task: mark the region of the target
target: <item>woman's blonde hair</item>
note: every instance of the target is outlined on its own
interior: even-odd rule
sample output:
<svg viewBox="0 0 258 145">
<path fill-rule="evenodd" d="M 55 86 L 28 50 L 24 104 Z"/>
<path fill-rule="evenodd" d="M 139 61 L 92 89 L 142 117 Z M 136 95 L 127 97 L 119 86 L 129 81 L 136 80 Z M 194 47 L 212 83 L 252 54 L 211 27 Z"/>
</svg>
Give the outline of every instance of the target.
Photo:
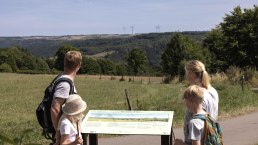
<svg viewBox="0 0 258 145">
<path fill-rule="evenodd" d="M 78 51 L 69 51 L 65 54 L 64 63 L 65 68 L 66 68 L 73 71 L 74 70 L 81 64 L 82 60 L 82 56 L 80 52 Z"/>
<path fill-rule="evenodd" d="M 208 89 L 210 86 L 210 79 L 209 75 L 206 70 L 205 67 L 205 66 L 201 61 L 197 60 L 192 60 L 190 61 L 186 64 L 185 69 L 186 71 L 195 73 L 196 77 L 197 77 L 196 79 L 200 80 L 200 82 L 204 88 Z"/>
<path fill-rule="evenodd" d="M 202 104 L 203 100 L 203 91 L 201 87 L 196 85 L 192 85 L 188 87 L 185 91 L 183 97 L 183 99 L 187 99 L 192 101 L 193 102 L 197 104 Z"/>
</svg>

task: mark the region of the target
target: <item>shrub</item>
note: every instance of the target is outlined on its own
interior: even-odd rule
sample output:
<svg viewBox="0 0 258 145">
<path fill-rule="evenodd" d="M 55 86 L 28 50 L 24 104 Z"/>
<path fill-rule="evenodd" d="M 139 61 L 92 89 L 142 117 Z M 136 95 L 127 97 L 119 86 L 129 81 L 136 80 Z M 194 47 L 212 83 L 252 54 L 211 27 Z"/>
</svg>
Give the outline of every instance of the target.
<svg viewBox="0 0 258 145">
<path fill-rule="evenodd" d="M 244 72 L 243 74 L 244 76 L 245 81 L 250 82 L 254 79 L 256 73 L 255 69 L 249 68 L 247 68 Z"/>
<path fill-rule="evenodd" d="M 210 75 L 211 79 L 211 81 L 223 81 L 228 80 L 227 75 L 223 72 L 221 73 L 217 73 Z"/>
<path fill-rule="evenodd" d="M 170 75 L 168 75 L 164 77 L 163 82 L 165 84 L 169 84 L 171 82 L 172 78 Z"/>
<path fill-rule="evenodd" d="M 111 79 L 112 80 L 116 80 L 116 77 L 115 76 L 111 76 L 110 80 Z"/>
<path fill-rule="evenodd" d="M 249 85 L 250 83 L 252 87 L 258 87 L 258 74 L 256 70 L 252 68 L 247 68 L 244 72 L 244 74 L 243 72 L 245 82 L 249 83 Z"/>
<path fill-rule="evenodd" d="M 13 71 L 10 65 L 9 65 L 5 63 L 4 63 L 0 65 L 0 72 L 13 72 Z"/>
<path fill-rule="evenodd" d="M 229 80 L 230 81 L 234 83 L 237 83 L 239 80 L 241 76 L 241 69 L 235 66 L 231 66 L 226 70 L 226 74 Z"/>
</svg>

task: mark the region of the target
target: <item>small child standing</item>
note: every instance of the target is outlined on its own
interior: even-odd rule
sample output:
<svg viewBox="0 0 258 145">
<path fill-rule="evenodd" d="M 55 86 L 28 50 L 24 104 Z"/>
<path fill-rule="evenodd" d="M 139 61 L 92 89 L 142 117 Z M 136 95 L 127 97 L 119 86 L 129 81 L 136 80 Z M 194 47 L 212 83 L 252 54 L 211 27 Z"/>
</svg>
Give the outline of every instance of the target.
<svg viewBox="0 0 258 145">
<path fill-rule="evenodd" d="M 205 115 L 206 113 L 203 109 L 202 105 L 203 99 L 203 94 L 204 96 L 203 90 L 204 89 L 196 85 L 190 85 L 185 91 L 183 97 L 185 104 L 188 110 L 194 114 L 193 116 L 198 115 Z M 187 138 L 192 141 L 191 142 L 191 143 L 186 145 L 201 145 L 201 141 L 203 137 L 204 133 L 204 127 L 205 123 L 204 121 L 200 119 L 195 119 L 193 118 L 189 121 L 188 126 L 188 130 L 189 134 L 187 134 Z M 185 145 L 185 143 L 181 140 L 177 139 L 175 143 L 175 145 Z"/>
<path fill-rule="evenodd" d="M 82 100 L 82 99 L 79 95 L 75 94 L 71 94 L 73 95 L 70 95 L 66 101 L 66 102 L 62 107 L 63 114 L 62 115 L 59 122 L 58 126 L 60 131 L 61 137 L 60 145 L 81 145 L 83 142 L 81 135 L 80 129 L 83 116 L 82 112 L 87 108 L 86 102 Z"/>
</svg>

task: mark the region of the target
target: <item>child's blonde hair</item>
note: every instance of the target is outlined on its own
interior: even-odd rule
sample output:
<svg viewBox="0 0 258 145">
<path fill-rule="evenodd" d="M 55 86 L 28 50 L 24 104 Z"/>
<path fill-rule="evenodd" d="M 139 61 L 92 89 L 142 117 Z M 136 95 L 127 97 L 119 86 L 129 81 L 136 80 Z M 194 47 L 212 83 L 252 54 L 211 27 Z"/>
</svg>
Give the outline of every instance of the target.
<svg viewBox="0 0 258 145">
<path fill-rule="evenodd" d="M 205 69 L 205 66 L 201 61 L 197 60 L 193 60 L 189 61 L 186 65 L 185 68 L 186 71 L 195 73 L 196 76 L 199 81 L 200 79 L 200 82 L 204 88 L 208 89 L 210 86 L 210 79 L 209 75 Z"/>
<path fill-rule="evenodd" d="M 188 87 L 185 91 L 183 97 L 183 99 L 187 100 L 191 100 L 193 103 L 200 104 L 203 102 L 203 88 L 202 88 L 199 86 L 196 85 L 192 85 Z"/>
</svg>

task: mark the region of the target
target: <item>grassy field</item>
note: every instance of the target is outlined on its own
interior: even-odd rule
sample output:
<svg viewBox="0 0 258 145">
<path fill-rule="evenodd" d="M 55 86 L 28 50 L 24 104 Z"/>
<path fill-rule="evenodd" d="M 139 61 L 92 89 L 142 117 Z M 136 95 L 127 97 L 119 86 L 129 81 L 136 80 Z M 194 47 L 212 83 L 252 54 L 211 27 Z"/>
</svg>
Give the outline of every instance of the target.
<svg viewBox="0 0 258 145">
<path fill-rule="evenodd" d="M 88 107 L 84 114 L 86 114 L 89 109 L 94 110 L 94 109 L 99 110 L 103 109 L 112 110 L 124 110 L 128 109 L 126 102 L 124 89 L 127 89 L 134 110 L 144 110 L 167 111 L 175 111 L 174 121 L 174 125 L 178 126 L 182 125 L 184 106 L 182 99 L 183 92 L 187 85 L 184 83 L 162 84 L 158 81 L 154 83 L 145 83 L 140 81 L 130 82 L 127 81 L 123 82 L 119 82 L 117 77 L 115 80 L 105 79 L 101 79 L 85 76 L 78 76 L 75 81 L 77 91 L 87 103 Z M 41 130 L 36 120 L 35 111 L 36 108 L 42 99 L 44 89 L 55 76 L 53 75 L 34 75 L 10 74 L 0 73 L 0 103 L 1 101 L 0 110 L 0 133 L 4 133 L 11 138 L 19 137 L 25 129 L 34 129 L 25 139 L 25 143 L 31 142 L 36 143 L 47 144 L 47 142 L 41 134 Z M 221 118 L 229 117 L 257 109 L 258 103 L 258 95 L 253 92 L 246 86 L 243 93 L 240 85 L 231 85 L 230 83 L 223 81 L 214 81 L 213 85 L 218 91 L 220 97 L 219 112 Z"/>
</svg>

